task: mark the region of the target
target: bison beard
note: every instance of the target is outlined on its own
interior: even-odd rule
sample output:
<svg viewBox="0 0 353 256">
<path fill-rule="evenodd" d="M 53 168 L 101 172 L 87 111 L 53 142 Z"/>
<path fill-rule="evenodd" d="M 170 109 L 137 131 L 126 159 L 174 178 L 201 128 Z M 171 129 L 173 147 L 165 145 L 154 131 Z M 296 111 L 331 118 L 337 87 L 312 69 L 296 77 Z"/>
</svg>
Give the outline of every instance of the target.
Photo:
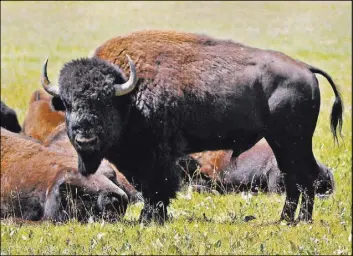
<svg viewBox="0 0 353 256">
<path fill-rule="evenodd" d="M 82 175 L 87 176 L 87 175 L 95 173 L 101 163 L 102 160 L 103 159 L 94 154 L 86 155 L 78 154 L 78 169 Z"/>
<path fill-rule="evenodd" d="M 343 105 L 339 92 L 328 73 L 275 51 L 258 49 L 227 40 L 219 40 L 201 35 L 168 31 L 141 31 L 130 35 L 109 40 L 97 49 L 93 58 L 84 58 L 66 63 L 60 72 L 59 87 L 51 85 L 46 74 L 46 62 L 43 68 L 42 85 L 51 94 L 65 103 L 68 133 L 75 134 L 85 130 L 101 135 L 98 141 L 108 149 L 103 156 L 116 165 L 127 177 L 138 181 L 146 201 L 140 219 L 165 218 L 166 208 L 178 189 L 180 172 L 175 163 L 178 158 L 190 153 L 207 150 L 228 149 L 233 150 L 235 156 L 248 149 L 264 136 L 275 154 L 280 170 L 285 173 L 286 201 L 280 218 L 293 222 L 300 195 L 302 199 L 299 220 L 311 220 L 314 203 L 314 182 L 318 175 L 319 169 L 312 151 L 312 139 L 320 108 L 320 89 L 315 73 L 323 75 L 329 82 L 336 98 L 331 111 L 331 131 L 337 140 L 337 126 L 341 131 Z M 97 160 L 80 156 L 80 169 L 88 175 L 99 165 Z M 129 58 L 130 76 L 128 82 L 115 63 L 128 74 L 129 68 L 124 55 L 130 54 L 136 62 L 136 71 Z M 72 143 L 75 139 L 69 136 Z"/>
</svg>

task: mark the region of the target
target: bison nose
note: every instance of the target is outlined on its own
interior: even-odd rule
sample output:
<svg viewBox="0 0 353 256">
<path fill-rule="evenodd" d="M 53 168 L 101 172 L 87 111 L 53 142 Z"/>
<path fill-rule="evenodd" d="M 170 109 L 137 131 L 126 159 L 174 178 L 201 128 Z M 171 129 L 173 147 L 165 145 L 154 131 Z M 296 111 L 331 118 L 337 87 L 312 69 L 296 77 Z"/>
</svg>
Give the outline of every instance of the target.
<svg viewBox="0 0 353 256">
<path fill-rule="evenodd" d="M 98 137 L 94 135 L 90 136 L 91 137 L 86 137 L 80 134 L 78 134 L 75 138 L 75 142 L 78 147 L 85 150 L 94 148 L 98 141 Z"/>
</svg>

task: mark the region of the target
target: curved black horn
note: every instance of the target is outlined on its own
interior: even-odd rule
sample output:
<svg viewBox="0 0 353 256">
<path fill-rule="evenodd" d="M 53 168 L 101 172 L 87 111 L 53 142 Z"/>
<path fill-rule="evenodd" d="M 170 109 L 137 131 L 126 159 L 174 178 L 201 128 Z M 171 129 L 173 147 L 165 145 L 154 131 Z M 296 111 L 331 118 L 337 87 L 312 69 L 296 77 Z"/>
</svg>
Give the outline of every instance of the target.
<svg viewBox="0 0 353 256">
<path fill-rule="evenodd" d="M 130 70 L 130 76 L 128 80 L 128 81 L 123 84 L 116 84 L 114 85 L 115 91 L 115 96 L 121 96 L 127 94 L 132 91 L 135 87 L 137 83 L 137 78 L 135 66 L 129 55 L 126 54 L 127 59 L 128 59 Z"/>
<path fill-rule="evenodd" d="M 46 92 L 47 92 L 53 96 L 55 96 L 59 97 L 59 90 L 58 86 L 54 85 L 51 84 L 47 75 L 47 68 L 48 58 L 46 58 L 46 59 L 43 66 L 42 70 L 41 79 L 41 83 Z"/>
</svg>

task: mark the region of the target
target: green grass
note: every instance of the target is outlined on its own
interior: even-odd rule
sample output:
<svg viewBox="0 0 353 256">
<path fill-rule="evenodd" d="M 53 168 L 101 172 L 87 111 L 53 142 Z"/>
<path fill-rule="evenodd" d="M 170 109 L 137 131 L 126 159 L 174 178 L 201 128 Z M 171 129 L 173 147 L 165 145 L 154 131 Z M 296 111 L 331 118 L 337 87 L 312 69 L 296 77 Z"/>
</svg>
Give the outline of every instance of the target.
<svg viewBox="0 0 353 256">
<path fill-rule="evenodd" d="M 325 200 L 316 199 L 314 213 L 314 223 L 289 226 L 274 223 L 279 217 L 284 201 L 284 196 L 272 195 L 260 195 L 247 198 L 240 195 L 227 195 L 199 194 L 182 191 L 169 207 L 174 219 L 161 227 L 153 224 L 147 227 L 135 223 L 142 205 L 131 205 L 123 222 L 114 224 L 108 224 L 101 222 L 84 225 L 74 222 L 63 225 L 44 224 L 19 226 L 7 221 L 1 222 L 1 254 L 198 254 L 351 254 L 352 210 L 352 144 L 351 140 L 352 98 L 352 64 L 351 59 L 352 29 L 351 2 L 131 2 L 1 2 L 1 99 L 17 111 L 20 121 L 23 121 L 30 95 L 35 89 L 40 88 L 40 72 L 43 61 L 49 56 L 48 73 L 54 83 L 57 79 L 59 70 L 64 63 L 74 58 L 86 56 L 96 47 L 109 38 L 142 29 L 173 29 L 182 31 L 203 33 L 220 38 L 228 38 L 257 47 L 277 50 L 316 66 L 328 72 L 340 87 L 345 105 L 343 130 L 344 140 L 339 146 L 334 145 L 329 126 L 329 117 L 334 97 L 329 83 L 319 76 L 322 101 L 320 115 L 313 141 L 314 153 L 318 159 L 333 169 L 337 188 L 333 196 Z M 242 221 L 248 214 L 257 218 L 249 222 Z"/>
</svg>

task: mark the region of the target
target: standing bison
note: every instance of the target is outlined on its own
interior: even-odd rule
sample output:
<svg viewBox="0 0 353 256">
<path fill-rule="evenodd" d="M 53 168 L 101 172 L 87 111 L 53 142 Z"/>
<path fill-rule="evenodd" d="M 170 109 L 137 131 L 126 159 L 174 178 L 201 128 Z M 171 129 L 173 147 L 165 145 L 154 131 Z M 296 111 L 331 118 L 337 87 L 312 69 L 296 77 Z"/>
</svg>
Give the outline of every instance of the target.
<svg viewBox="0 0 353 256">
<path fill-rule="evenodd" d="M 60 71 L 59 85 L 51 84 L 47 76 L 47 62 L 43 65 L 42 85 L 53 97 L 53 106 L 59 110 L 65 110 L 68 135 L 79 156 L 79 171 L 85 175 L 94 173 L 104 156 L 111 161 L 130 179 L 138 181 L 146 201 L 140 216 L 141 221 L 154 219 L 162 221 L 166 216 L 166 208 L 178 189 L 180 169 L 176 163 L 177 159 L 187 154 L 206 150 L 231 149 L 235 157 L 252 146 L 264 136 L 274 152 L 280 169 L 285 175 L 286 199 L 281 218 L 293 222 L 300 194 L 303 195 L 298 220 L 311 220 L 314 202 L 314 182 L 318 175 L 319 169 L 312 150 L 312 139 L 320 108 L 320 91 L 315 73 L 323 75 L 329 82 L 335 95 L 331 116 L 331 130 L 337 141 L 337 125 L 341 130 L 343 105 L 338 90 L 328 73 L 276 51 L 258 49 L 228 40 L 219 40 L 203 35 L 169 31 L 142 31 L 109 40 L 97 48 L 93 57 L 74 60 L 66 63 Z M 128 58 L 129 68 L 124 57 L 129 54 L 135 62 Z M 130 66 L 129 79 L 125 78 Z"/>
</svg>

